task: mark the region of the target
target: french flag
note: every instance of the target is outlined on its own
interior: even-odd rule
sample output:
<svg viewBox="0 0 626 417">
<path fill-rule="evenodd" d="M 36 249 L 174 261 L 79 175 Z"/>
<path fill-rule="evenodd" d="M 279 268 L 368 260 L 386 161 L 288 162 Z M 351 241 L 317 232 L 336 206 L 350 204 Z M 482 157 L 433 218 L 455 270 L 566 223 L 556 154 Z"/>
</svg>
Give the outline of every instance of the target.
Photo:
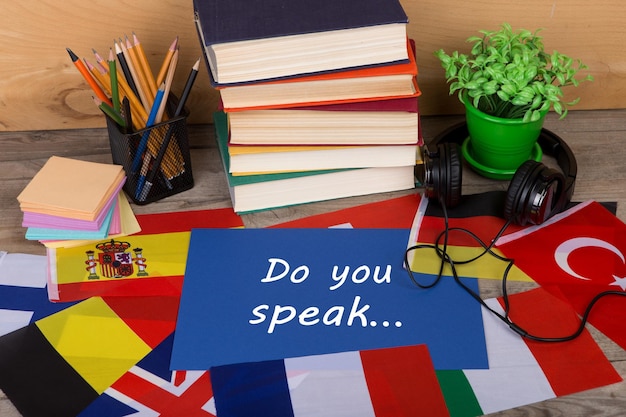
<svg viewBox="0 0 626 417">
<path fill-rule="evenodd" d="M 210 369 L 216 410 L 219 417 L 262 417 L 349 416 L 370 417 L 449 416 L 426 345 L 415 345 L 403 347 L 337 353 L 252 363 L 221 366 Z"/>
</svg>

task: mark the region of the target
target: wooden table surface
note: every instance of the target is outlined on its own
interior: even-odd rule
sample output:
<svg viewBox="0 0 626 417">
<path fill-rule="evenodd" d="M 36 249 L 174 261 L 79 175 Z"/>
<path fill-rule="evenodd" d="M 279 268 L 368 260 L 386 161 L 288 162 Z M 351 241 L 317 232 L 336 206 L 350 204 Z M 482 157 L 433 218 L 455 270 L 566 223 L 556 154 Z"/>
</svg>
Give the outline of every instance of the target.
<svg viewBox="0 0 626 417">
<path fill-rule="evenodd" d="M 51 155 L 56 155 L 97 162 L 111 163 L 107 132 L 103 129 L 76 130 L 0 132 L 0 250 L 17 253 L 45 254 L 44 246 L 24 239 L 25 229 L 21 227 L 22 216 L 16 197 Z M 618 201 L 617 216 L 626 221 L 626 147 L 623 142 L 626 135 L 626 110 L 608 110 L 604 111 L 572 111 L 564 121 L 558 121 L 554 114 L 549 114 L 545 127 L 562 137 L 570 146 L 577 157 L 578 169 L 574 200 Z M 209 125 L 190 126 L 190 140 L 195 187 L 190 190 L 149 205 L 132 207 L 136 214 L 228 207 L 230 202 L 224 173 L 214 141 L 213 128 Z M 492 416 L 626 416 L 626 382 L 497 413 Z M 417 191 L 413 190 L 314 203 L 242 215 L 246 227 L 263 227 L 311 215 L 404 195 Z M 589 327 L 594 337 L 622 377 L 626 377 L 626 352 L 594 329 Z M 467 194 L 496 189 L 506 189 L 508 182 L 484 179 L 465 168 L 463 182 L 463 193 Z M 427 141 L 445 128 L 461 120 L 459 116 L 422 118 L 423 134 Z M 500 295 L 499 284 L 492 280 L 481 280 L 481 293 L 486 298 Z M 20 415 L 0 392 L 0 417 L 14 417 Z M 528 289 L 533 284 L 514 282 L 509 284 L 512 292 Z"/>
</svg>

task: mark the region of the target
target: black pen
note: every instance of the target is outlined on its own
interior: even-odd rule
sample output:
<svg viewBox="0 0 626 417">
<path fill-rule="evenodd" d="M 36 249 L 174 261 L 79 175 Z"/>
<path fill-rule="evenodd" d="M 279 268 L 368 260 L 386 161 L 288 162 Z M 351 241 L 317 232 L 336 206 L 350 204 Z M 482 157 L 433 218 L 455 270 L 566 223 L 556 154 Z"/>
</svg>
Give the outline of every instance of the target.
<svg viewBox="0 0 626 417">
<path fill-rule="evenodd" d="M 129 98 L 125 96 L 122 101 L 122 106 L 124 119 L 126 124 L 126 132 L 127 134 L 131 134 L 133 132 L 132 117 Z"/>
</svg>

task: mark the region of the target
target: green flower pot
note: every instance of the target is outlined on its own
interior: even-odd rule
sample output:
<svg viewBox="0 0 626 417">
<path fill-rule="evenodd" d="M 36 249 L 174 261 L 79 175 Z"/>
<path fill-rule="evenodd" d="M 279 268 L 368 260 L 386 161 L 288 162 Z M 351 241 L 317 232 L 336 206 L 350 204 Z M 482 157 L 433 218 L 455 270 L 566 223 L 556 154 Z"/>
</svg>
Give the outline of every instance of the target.
<svg viewBox="0 0 626 417">
<path fill-rule="evenodd" d="M 466 110 L 466 121 L 469 134 L 469 138 L 462 148 L 466 161 L 478 172 L 488 177 L 502 179 L 510 179 L 518 167 L 528 159 L 540 160 L 542 155 L 540 147 L 536 143 L 541 132 L 545 118 L 545 113 L 538 121 L 530 122 L 525 122 L 521 119 L 508 119 L 491 116 L 475 108 L 469 100 L 465 97 L 464 102 Z"/>
</svg>

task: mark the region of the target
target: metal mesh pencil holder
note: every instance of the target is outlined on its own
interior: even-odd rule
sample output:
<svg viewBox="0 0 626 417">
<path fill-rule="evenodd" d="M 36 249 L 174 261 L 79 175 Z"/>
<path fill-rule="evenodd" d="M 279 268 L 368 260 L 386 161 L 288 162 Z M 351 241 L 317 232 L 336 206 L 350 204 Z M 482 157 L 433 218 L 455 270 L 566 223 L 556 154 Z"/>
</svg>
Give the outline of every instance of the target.
<svg viewBox="0 0 626 417">
<path fill-rule="evenodd" d="M 186 115 L 180 116 L 138 131 L 126 134 L 119 125 L 105 114 L 107 123 L 111 151 L 114 164 L 122 165 L 127 177 L 123 189 L 133 202 L 140 205 L 147 204 L 184 191 L 192 188 L 194 184 L 191 163 L 186 119 Z"/>
</svg>

